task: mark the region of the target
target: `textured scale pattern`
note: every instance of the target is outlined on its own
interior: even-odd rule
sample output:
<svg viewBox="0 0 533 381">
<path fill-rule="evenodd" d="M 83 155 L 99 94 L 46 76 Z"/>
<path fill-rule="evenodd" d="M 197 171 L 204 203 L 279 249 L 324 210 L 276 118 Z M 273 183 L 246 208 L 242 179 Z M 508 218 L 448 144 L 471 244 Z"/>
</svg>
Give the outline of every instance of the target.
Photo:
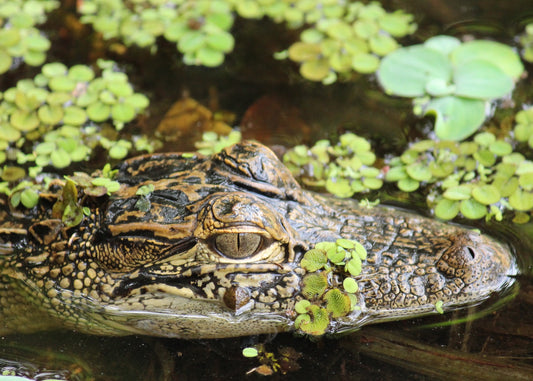
<svg viewBox="0 0 533 381">
<path fill-rule="evenodd" d="M 57 182 L 32 211 L 10 209 L 7 199 L 0 199 L 0 335 L 62 327 L 72 328 L 89 333 L 112 335 L 140 334 L 189 338 L 216 338 L 292 330 L 295 303 L 301 299 L 301 281 L 305 271 L 298 266 L 303 253 L 318 242 L 346 238 L 359 240 L 369 252 L 361 274 L 358 278 L 360 309 L 333 322 L 330 332 L 346 331 L 374 322 L 417 316 L 434 312 L 436 301 L 442 301 L 445 310 L 478 303 L 512 283 L 516 268 L 508 248 L 488 237 L 464 228 L 387 207 L 361 207 L 356 200 L 342 200 L 303 190 L 271 151 L 258 143 L 244 142 L 211 157 L 164 154 L 147 155 L 125 161 L 117 170 L 121 189 L 109 197 L 83 199 L 92 212 L 77 227 L 67 228 L 51 216 L 52 206 L 59 196 L 62 184 Z M 151 184 L 155 190 L 146 196 L 135 195 L 139 187 Z M 142 196 L 150 203 L 147 209 L 137 206 Z"/>
</svg>

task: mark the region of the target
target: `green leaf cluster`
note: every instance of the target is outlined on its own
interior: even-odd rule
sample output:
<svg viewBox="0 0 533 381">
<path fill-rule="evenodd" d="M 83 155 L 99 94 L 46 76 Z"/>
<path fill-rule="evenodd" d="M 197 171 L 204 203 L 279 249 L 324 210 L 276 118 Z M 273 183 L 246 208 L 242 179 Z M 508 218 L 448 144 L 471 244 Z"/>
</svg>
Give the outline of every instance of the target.
<svg viewBox="0 0 533 381">
<path fill-rule="evenodd" d="M 413 22 L 413 16 L 400 11 L 388 14 L 377 1 L 372 3 L 313 0 L 283 1 L 261 0 L 155 0 L 142 1 L 128 0 L 84 0 L 78 10 L 82 14 L 81 21 L 90 24 L 107 39 L 120 38 L 127 45 L 136 45 L 156 50 L 156 38 L 161 37 L 175 43 L 186 64 L 214 67 L 223 63 L 226 54 L 232 51 L 235 43 L 230 31 L 236 14 L 246 19 L 260 19 L 267 16 L 277 23 L 286 23 L 289 28 L 300 28 L 305 25 L 312 25 L 301 34 L 301 41 L 294 44 L 285 52 L 277 55 L 301 63 L 300 72 L 306 79 L 331 83 L 337 79 L 337 74 L 347 78 L 355 72 L 371 73 L 377 70 L 380 58 L 399 47 L 395 39 L 414 32 L 416 26 Z"/>
<path fill-rule="evenodd" d="M 509 95 L 514 87 L 514 83 L 524 71 L 520 58 L 510 47 L 493 41 L 475 40 L 463 43 L 454 37 L 444 36 L 431 37 L 423 44 L 398 49 L 383 59 L 378 70 L 378 80 L 388 94 L 406 97 L 415 97 L 415 114 L 436 115 L 435 134 L 441 139 L 452 140 L 462 140 L 471 135 L 479 128 L 485 119 L 488 102 Z"/>
<path fill-rule="evenodd" d="M 66 168 L 74 162 L 87 160 L 93 150 L 98 144 L 108 150 L 111 158 L 118 159 L 124 158 L 132 147 L 132 142 L 123 139 L 116 141 L 105 137 L 101 132 L 103 128 L 96 125 L 105 122 L 112 122 L 117 130 L 147 108 L 149 102 L 147 97 L 134 91 L 125 74 L 116 70 L 114 62 L 108 61 L 98 61 L 98 76 L 90 66 L 76 65 L 69 68 L 60 63 L 51 63 L 44 65 L 41 72 L 32 79 L 22 79 L 13 87 L 0 94 L 0 163 L 8 161 L 7 152 L 10 152 L 10 160 L 22 166 L 29 166 L 29 177 L 35 177 L 44 167 L 51 166 L 60 169 Z M 146 138 L 136 137 L 134 141 L 136 150 L 152 150 Z"/>
<path fill-rule="evenodd" d="M 522 110 L 517 113 L 515 117 L 516 124 L 513 131 L 515 139 L 519 142 L 527 142 L 529 148 L 533 148 L 533 108 L 527 108 L 529 109 Z"/>
<path fill-rule="evenodd" d="M 234 46 L 234 37 L 228 32 L 233 24 L 233 14 L 230 2 L 219 0 L 169 0 L 165 1 L 157 0 L 139 1 L 131 0 L 127 1 L 117 0 L 85 0 L 79 8 L 82 22 L 89 23 L 107 39 L 120 37 L 127 45 L 135 45 L 156 49 L 156 38 L 162 37 L 176 44 L 177 48 L 183 55 L 183 61 L 190 65 L 201 65 L 211 67 L 220 65 L 224 60 L 225 54 L 232 51 Z"/>
<path fill-rule="evenodd" d="M 284 155 L 283 160 L 294 176 L 307 186 L 316 187 L 325 187 L 327 191 L 339 197 L 349 198 L 355 194 L 380 189 L 383 183 L 381 171 L 373 166 L 377 157 L 371 150 L 371 145 L 367 140 L 353 133 L 346 133 L 341 135 L 337 144 L 333 145 L 327 140 L 319 140 L 311 149 L 304 145 L 300 145 L 291 149 Z"/>
<path fill-rule="evenodd" d="M 522 55 L 525 60 L 529 62 L 533 62 L 533 23 L 530 23 L 525 26 L 524 34 L 520 35 L 520 43 L 523 48 Z"/>
<path fill-rule="evenodd" d="M 526 160 L 522 154 L 513 151 L 511 143 L 502 139 L 497 139 L 491 132 L 483 132 L 475 135 L 473 141 L 464 142 L 423 140 L 413 144 L 399 157 L 393 158 L 388 163 L 390 167 L 385 176 L 386 181 L 395 182 L 402 191 L 411 192 L 417 189 L 421 185 L 431 185 L 427 200 L 437 217 L 446 220 L 455 218 L 459 213 L 468 219 L 493 218 L 500 221 L 504 210 L 514 210 L 523 221 L 523 212 L 533 209 L 533 162 Z"/>
<path fill-rule="evenodd" d="M 36 184 L 32 182 L 28 181 L 22 181 L 18 183 L 15 187 L 11 188 L 9 186 L 9 181 L 0 182 L 0 192 L 8 196 L 11 206 L 15 208 L 21 205 L 27 208 L 32 208 L 37 205 L 39 199 L 39 195 L 44 188 L 43 184 Z M 4 167 L 3 174 L 4 176 L 7 170 Z M 3 175 L 2 179 L 7 180 Z"/>
<path fill-rule="evenodd" d="M 241 132 L 237 130 L 233 130 L 226 136 L 218 134 L 212 131 L 204 132 L 202 136 L 202 140 L 194 143 L 198 153 L 205 155 L 211 155 L 217 153 L 221 151 L 225 148 L 237 143 L 241 141 L 242 137 Z"/>
<path fill-rule="evenodd" d="M 354 72 L 369 74 L 374 72 L 379 68 L 380 58 L 387 55 L 399 47 L 395 38 L 400 38 L 412 33 L 416 30 L 412 15 L 399 11 L 388 13 L 376 1 L 365 5 L 361 2 L 346 3 L 336 2 L 298 1 L 294 2 L 294 6 L 286 9 L 284 14 L 298 13 L 300 22 L 295 25 L 299 26 L 304 22 L 313 26 L 302 32 L 300 36 L 301 40 L 291 45 L 286 54 L 291 60 L 300 63 L 300 73 L 304 78 L 314 81 L 321 81 L 325 84 L 334 83 L 338 77 L 347 79 L 351 77 Z"/>
<path fill-rule="evenodd" d="M 35 28 L 35 25 L 45 22 L 46 17 L 46 13 L 51 11 L 58 7 L 61 2 L 54 0 L 4 0 L 0 2 L 0 24 L 2 27 L 0 30 L 0 74 L 4 73 L 12 67 L 17 59 L 21 58 L 25 63 L 31 66 L 38 66 L 43 64 L 46 59 L 46 53 L 50 46 L 50 41 Z"/>
<path fill-rule="evenodd" d="M 72 175 L 67 177 L 62 189 L 62 193 L 58 200 L 54 203 L 52 210 L 52 216 L 59 218 L 66 227 L 71 227 L 79 225 L 85 216 L 91 213 L 89 207 L 83 206 L 86 196 L 95 197 L 99 197 L 110 194 L 119 190 L 121 184 L 112 179 L 116 171 L 111 171 L 108 164 L 102 171 L 97 171 L 91 176 L 83 172 L 76 172 Z M 81 198 L 80 193 L 83 195 Z"/>
<path fill-rule="evenodd" d="M 295 327 L 306 334 L 313 335 L 323 335 L 333 319 L 348 315 L 352 311 L 359 308 L 356 294 L 359 288 L 355 278 L 360 275 L 363 263 L 366 259 L 367 253 L 363 245 L 357 241 L 345 239 L 339 239 L 335 242 L 320 242 L 304 254 L 300 264 L 303 269 L 307 272 L 302 281 L 301 299 L 295 304 L 295 311 L 297 315 L 295 321 Z"/>
</svg>

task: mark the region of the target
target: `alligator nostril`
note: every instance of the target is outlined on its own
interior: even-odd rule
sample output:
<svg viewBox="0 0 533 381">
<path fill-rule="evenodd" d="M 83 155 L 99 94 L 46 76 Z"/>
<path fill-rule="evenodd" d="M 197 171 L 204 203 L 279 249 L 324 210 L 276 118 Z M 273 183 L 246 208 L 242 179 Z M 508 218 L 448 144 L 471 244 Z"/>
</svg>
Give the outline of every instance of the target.
<svg viewBox="0 0 533 381">
<path fill-rule="evenodd" d="M 474 250 L 470 247 L 467 247 L 467 249 L 473 260 L 474 258 L 475 260 L 475 254 Z"/>
</svg>

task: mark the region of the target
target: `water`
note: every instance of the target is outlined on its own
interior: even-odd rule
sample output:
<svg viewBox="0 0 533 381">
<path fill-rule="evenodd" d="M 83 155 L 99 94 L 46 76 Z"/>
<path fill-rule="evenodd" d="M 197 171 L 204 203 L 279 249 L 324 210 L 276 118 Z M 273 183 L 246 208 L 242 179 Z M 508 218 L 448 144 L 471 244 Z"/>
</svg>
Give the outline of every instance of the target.
<svg viewBox="0 0 533 381">
<path fill-rule="evenodd" d="M 241 348 L 261 343 L 279 360 L 284 347 L 291 347 L 301 356 L 286 371 L 286 377 L 277 372 L 271 378 L 320 380 L 397 379 L 428 380 L 439 379 L 527 379 L 533 376 L 533 224 L 522 226 L 493 224 L 481 227 L 513 245 L 521 271 L 516 288 L 479 306 L 453 314 L 366 327 L 360 331 L 340 338 L 311 340 L 287 334 L 219 340 L 189 341 L 139 337 L 116 338 L 89 336 L 73 332 L 51 332 L 0 338 L 0 367 L 18 367 L 24 374 L 40 379 L 67 375 L 74 380 L 152 380 L 241 379 L 260 364 L 257 360 L 243 358 Z M 373 80 L 363 76 L 350 83 L 324 87 L 299 81 L 291 63 L 271 60 L 271 54 L 287 45 L 288 37 L 280 27 L 269 23 L 240 21 L 235 28 L 238 43 L 225 68 L 214 70 L 182 67 L 171 44 L 162 44 L 158 54 L 154 56 L 136 48 L 126 57 L 110 56 L 118 61 L 123 60 L 136 85 L 152 99 L 151 115 L 144 121 L 144 131 L 153 130 L 172 103 L 186 93 L 205 104 L 217 103 L 220 108 L 234 112 L 239 119 L 253 102 L 264 96 L 296 114 L 304 123 L 291 123 L 266 130 L 251 126 L 245 132 L 246 136 L 259 138 L 263 143 L 290 146 L 303 142 L 308 143 L 349 130 L 373 139 L 380 154 L 401 152 L 407 141 L 420 135 L 427 122 L 412 118 L 410 101 L 389 98 L 381 93 Z M 533 4 L 527 0 L 509 2 L 464 0 L 458 1 L 421 0 L 404 2 L 391 0 L 385 3 L 388 9 L 402 8 L 415 14 L 421 26 L 411 42 L 415 43 L 433 35 L 443 33 L 459 36 L 471 34 L 477 37 L 491 37 L 511 45 L 526 22 L 533 20 Z M 57 30 L 67 25 L 68 10 L 55 13 L 48 27 L 53 35 L 53 58 L 69 64 L 87 61 L 95 52 L 85 29 L 77 35 L 72 28 L 58 34 Z M 531 77 L 521 82 L 515 93 L 516 109 L 531 102 Z M 476 314 L 487 310 L 487 315 L 477 320 L 451 326 L 427 327 Z M 3 89 L 30 72 L 22 69 L 2 80 Z M 178 142 L 178 149 L 189 149 L 197 135 L 192 134 Z M 507 302 L 497 310 L 489 309 L 502 298 Z M 254 372 L 245 377 L 252 379 L 261 377 Z"/>
</svg>

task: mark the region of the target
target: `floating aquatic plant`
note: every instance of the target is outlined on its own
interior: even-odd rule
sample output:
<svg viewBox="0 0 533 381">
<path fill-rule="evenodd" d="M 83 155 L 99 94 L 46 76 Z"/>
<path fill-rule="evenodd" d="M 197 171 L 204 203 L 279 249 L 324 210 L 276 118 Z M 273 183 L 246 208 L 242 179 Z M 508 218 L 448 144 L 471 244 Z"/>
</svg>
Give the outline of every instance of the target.
<svg viewBox="0 0 533 381">
<path fill-rule="evenodd" d="M 0 163 L 7 160 L 6 152 L 16 159 L 17 164 L 24 165 L 35 164 L 31 174 L 35 175 L 42 168 L 50 165 L 60 169 L 68 167 L 71 163 L 86 160 L 95 146 L 99 144 L 109 150 L 111 158 L 124 158 L 133 143 L 122 140 L 114 142 L 96 134 L 101 130 L 93 123 L 111 122 L 118 130 L 132 120 L 148 106 L 147 97 L 134 91 L 125 74 L 116 70 L 114 63 L 107 61 L 99 61 L 99 76 L 89 66 L 78 65 L 68 68 L 60 63 L 50 63 L 43 66 L 42 71 L 33 80 L 27 79 L 20 80 L 16 86 L 5 91 L 0 106 Z M 26 142 L 35 142 L 31 152 L 25 153 Z M 137 139 L 140 147 L 147 149 L 149 145 L 141 139 Z"/>
<path fill-rule="evenodd" d="M 347 77 L 353 72 L 372 73 L 378 68 L 380 58 L 399 47 L 395 39 L 411 33 L 416 29 L 412 16 L 400 11 L 388 14 L 377 1 L 366 5 L 360 2 L 326 1 L 313 0 L 295 1 L 248 0 L 201 0 L 197 1 L 175 0 L 122 1 L 118 0 L 84 0 L 79 7 L 82 22 L 89 23 L 107 39 L 119 38 L 127 44 L 156 49 L 156 38 L 161 37 L 175 43 L 186 64 L 212 67 L 222 64 L 226 54 L 233 50 L 234 39 L 230 32 L 235 16 L 251 19 L 267 17 L 279 23 L 284 22 L 290 28 L 299 28 L 305 25 L 311 26 L 301 33 L 301 41 L 294 44 L 285 53 L 276 55 L 301 63 L 300 72 L 307 79 L 330 83 L 336 80 L 337 74 Z"/>
<path fill-rule="evenodd" d="M 523 48 L 522 55 L 525 60 L 529 62 L 533 62 L 533 23 L 528 23 L 525 28 L 524 33 L 520 38 L 520 44 L 521 44 Z"/>
<path fill-rule="evenodd" d="M 10 69 L 18 61 L 22 61 L 31 66 L 38 66 L 44 63 L 46 59 L 46 52 L 50 47 L 50 41 L 34 26 L 44 22 L 46 18 L 46 14 L 59 6 L 60 2 L 53 0 L 29 0 L 25 1 L 19 0 L 0 1 L 0 37 L 0 74 L 4 73 Z"/>
<path fill-rule="evenodd" d="M 175 0 L 162 1 L 158 0 L 149 0 L 144 2 L 115 0 L 83 0 L 77 10 L 82 14 L 81 21 L 85 23 L 89 23 L 107 39 L 114 38 L 121 38 L 128 46 L 133 44 L 143 47 L 151 47 L 154 51 L 156 38 L 163 37 L 169 41 L 176 43 L 176 47 L 183 55 L 183 61 L 190 65 L 219 66 L 224 60 L 225 54 L 233 50 L 234 38 L 229 32 L 234 18 L 230 4 L 226 1 L 208 0 L 187 1 Z"/>
<path fill-rule="evenodd" d="M 200 154 L 209 155 L 220 152 L 223 149 L 239 142 L 240 142 L 242 137 L 240 131 L 236 130 L 232 130 L 228 135 L 219 135 L 212 131 L 204 132 L 202 136 L 202 140 L 195 143 L 195 147 Z"/>
<path fill-rule="evenodd" d="M 283 160 L 292 173 L 305 185 L 315 187 L 325 187 L 327 191 L 340 197 L 350 197 L 357 193 L 380 189 L 383 183 L 381 171 L 374 167 L 376 156 L 371 150 L 371 145 L 367 140 L 352 133 L 347 133 L 340 136 L 338 145 L 333 145 L 327 140 L 320 140 L 312 148 L 302 145 L 296 146 L 285 154 Z"/>
<path fill-rule="evenodd" d="M 378 73 L 378 80 L 388 94 L 415 98 L 415 114 L 436 115 L 435 132 L 440 139 L 453 140 L 462 140 L 471 135 L 479 128 L 485 119 L 487 107 L 490 101 L 509 95 L 513 89 L 514 83 L 521 75 L 524 69 L 519 57 L 510 47 L 493 41 L 476 40 L 463 43 L 454 37 L 444 36 L 436 36 L 421 44 L 399 49 L 392 53 L 382 60 Z"/>
<path fill-rule="evenodd" d="M 378 69 L 380 58 L 396 50 L 399 46 L 395 39 L 412 33 L 416 30 L 416 26 L 413 22 L 413 16 L 400 11 L 388 14 L 379 3 L 373 2 L 367 5 L 360 2 L 348 3 L 333 2 L 323 7 L 311 7 L 304 16 L 304 21 L 315 24 L 301 33 L 301 41 L 294 43 L 288 50 L 286 55 L 292 60 L 301 64 L 300 73 L 304 78 L 314 81 L 321 81 L 326 84 L 335 82 L 338 76 L 348 78 L 355 72 L 366 74 L 373 73 Z"/>
<path fill-rule="evenodd" d="M 307 272 L 302 281 L 302 298 L 296 303 L 294 308 L 297 315 L 294 323 L 296 328 L 304 333 L 315 336 L 324 334 L 331 323 L 331 319 L 342 317 L 359 308 L 356 294 L 359 288 L 355 277 L 359 276 L 362 270 L 362 262 L 366 259 L 367 253 L 362 244 L 353 240 L 339 239 L 335 242 L 320 242 L 304 254 L 300 265 Z"/>
<path fill-rule="evenodd" d="M 491 132 L 483 132 L 475 135 L 473 141 L 463 142 L 423 140 L 413 144 L 400 156 L 389 161 L 390 166 L 385 177 L 386 181 L 396 182 L 399 188 L 406 192 L 415 191 L 421 184 L 431 185 L 427 200 L 438 218 L 448 220 L 456 217 L 459 213 L 468 219 L 493 218 L 501 221 L 503 210 L 514 210 L 523 219 L 522 212 L 533 209 L 533 162 L 526 160 L 522 154 L 513 151 L 512 144 L 504 139 L 497 139 Z"/>
</svg>

